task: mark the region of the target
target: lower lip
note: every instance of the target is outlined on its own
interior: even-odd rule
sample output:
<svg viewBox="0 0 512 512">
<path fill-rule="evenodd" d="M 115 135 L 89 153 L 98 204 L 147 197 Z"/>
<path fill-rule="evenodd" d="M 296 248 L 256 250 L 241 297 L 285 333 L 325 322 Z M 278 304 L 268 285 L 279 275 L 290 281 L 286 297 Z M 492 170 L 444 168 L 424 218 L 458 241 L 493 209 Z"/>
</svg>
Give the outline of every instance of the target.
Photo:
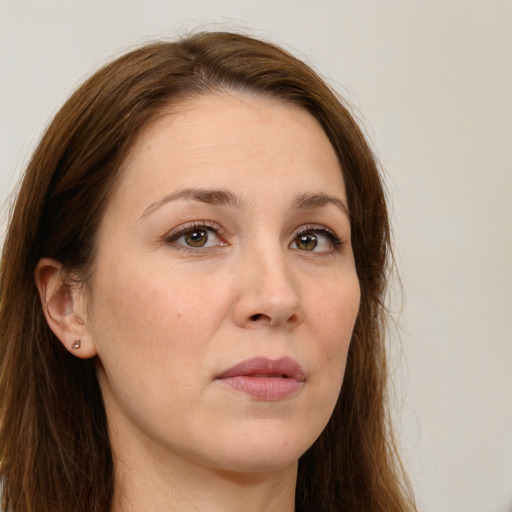
<svg viewBox="0 0 512 512">
<path fill-rule="evenodd" d="M 246 394 L 256 399 L 267 401 L 272 401 L 285 398 L 293 394 L 299 390 L 303 383 L 293 378 L 260 376 L 234 376 L 220 379 L 220 382 L 233 389 Z"/>
</svg>

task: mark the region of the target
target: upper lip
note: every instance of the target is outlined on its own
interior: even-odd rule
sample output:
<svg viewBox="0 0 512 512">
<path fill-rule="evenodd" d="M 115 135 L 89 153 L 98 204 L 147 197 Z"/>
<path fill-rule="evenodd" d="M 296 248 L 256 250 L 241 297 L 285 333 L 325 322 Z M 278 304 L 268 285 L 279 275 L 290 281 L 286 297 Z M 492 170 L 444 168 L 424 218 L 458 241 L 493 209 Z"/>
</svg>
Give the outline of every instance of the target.
<svg viewBox="0 0 512 512">
<path fill-rule="evenodd" d="M 281 376 L 287 378 L 292 378 L 300 382 L 305 381 L 305 373 L 299 364 L 293 359 L 289 357 L 285 357 L 277 359 L 271 359 L 264 357 L 256 357 L 250 359 L 244 360 L 229 368 L 217 376 L 218 379 L 240 376 L 267 376 L 272 377 Z"/>
</svg>

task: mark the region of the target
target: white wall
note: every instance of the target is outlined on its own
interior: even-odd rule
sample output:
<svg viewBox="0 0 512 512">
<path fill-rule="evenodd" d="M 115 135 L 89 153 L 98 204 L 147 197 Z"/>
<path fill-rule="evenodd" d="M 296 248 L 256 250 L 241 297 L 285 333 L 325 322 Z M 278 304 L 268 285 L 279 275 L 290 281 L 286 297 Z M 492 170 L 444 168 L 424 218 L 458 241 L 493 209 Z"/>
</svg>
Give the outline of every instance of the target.
<svg viewBox="0 0 512 512">
<path fill-rule="evenodd" d="M 411 472 L 421 509 L 428 512 L 508 512 L 512 511 L 512 229 L 511 198 L 512 157 L 511 0 L 331 0 L 224 0 L 56 1 L 0 0 L 0 203 L 5 201 L 48 119 L 83 76 L 126 47 L 153 37 L 168 36 L 199 26 L 210 28 L 240 27 L 282 43 L 315 65 L 338 89 L 346 92 L 361 116 L 382 161 L 392 198 L 397 257 L 405 286 L 406 299 L 400 321 L 404 365 L 393 373 L 398 395 L 404 402 L 395 415 L 400 426 L 404 457 Z"/>
</svg>

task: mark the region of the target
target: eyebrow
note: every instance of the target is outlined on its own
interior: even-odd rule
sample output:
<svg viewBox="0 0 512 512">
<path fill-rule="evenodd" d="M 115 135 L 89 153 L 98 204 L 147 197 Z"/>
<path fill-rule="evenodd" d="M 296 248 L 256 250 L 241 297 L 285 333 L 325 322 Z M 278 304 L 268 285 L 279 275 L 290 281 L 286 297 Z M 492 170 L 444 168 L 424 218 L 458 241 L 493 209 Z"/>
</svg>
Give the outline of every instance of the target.
<svg viewBox="0 0 512 512">
<path fill-rule="evenodd" d="M 193 200 L 213 205 L 228 206 L 239 208 L 243 207 L 244 204 L 240 197 L 229 191 L 224 189 L 214 189 L 188 188 L 170 193 L 159 200 L 153 203 L 145 209 L 140 218 L 146 217 L 152 213 L 157 209 L 170 202 L 178 200 Z"/>
<path fill-rule="evenodd" d="M 338 197 L 323 193 L 304 193 L 295 197 L 291 208 L 300 209 L 320 208 L 330 204 L 334 205 L 346 215 L 350 217 L 349 211 L 347 205 L 340 199 Z"/>
<path fill-rule="evenodd" d="M 213 205 L 226 206 L 230 206 L 236 208 L 241 208 L 245 206 L 244 201 L 237 195 L 225 189 L 216 189 L 186 188 L 170 193 L 147 207 L 142 214 L 141 218 L 147 217 L 156 210 L 168 203 L 179 200 L 193 200 Z M 349 210 L 343 201 L 335 196 L 324 193 L 304 193 L 294 197 L 292 204 L 292 209 L 309 209 L 320 208 L 330 204 L 335 206 L 349 217 Z"/>
</svg>

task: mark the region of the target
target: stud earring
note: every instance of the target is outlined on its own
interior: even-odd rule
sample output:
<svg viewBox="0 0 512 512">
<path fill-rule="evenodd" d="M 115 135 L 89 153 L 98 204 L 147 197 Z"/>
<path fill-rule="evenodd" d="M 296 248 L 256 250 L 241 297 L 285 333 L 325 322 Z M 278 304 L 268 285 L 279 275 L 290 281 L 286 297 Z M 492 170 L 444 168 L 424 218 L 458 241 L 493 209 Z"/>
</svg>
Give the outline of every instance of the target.
<svg viewBox="0 0 512 512">
<path fill-rule="evenodd" d="M 81 343 L 80 339 L 76 339 L 73 344 L 72 347 L 72 349 L 76 350 L 80 348 L 81 347 Z"/>
</svg>

